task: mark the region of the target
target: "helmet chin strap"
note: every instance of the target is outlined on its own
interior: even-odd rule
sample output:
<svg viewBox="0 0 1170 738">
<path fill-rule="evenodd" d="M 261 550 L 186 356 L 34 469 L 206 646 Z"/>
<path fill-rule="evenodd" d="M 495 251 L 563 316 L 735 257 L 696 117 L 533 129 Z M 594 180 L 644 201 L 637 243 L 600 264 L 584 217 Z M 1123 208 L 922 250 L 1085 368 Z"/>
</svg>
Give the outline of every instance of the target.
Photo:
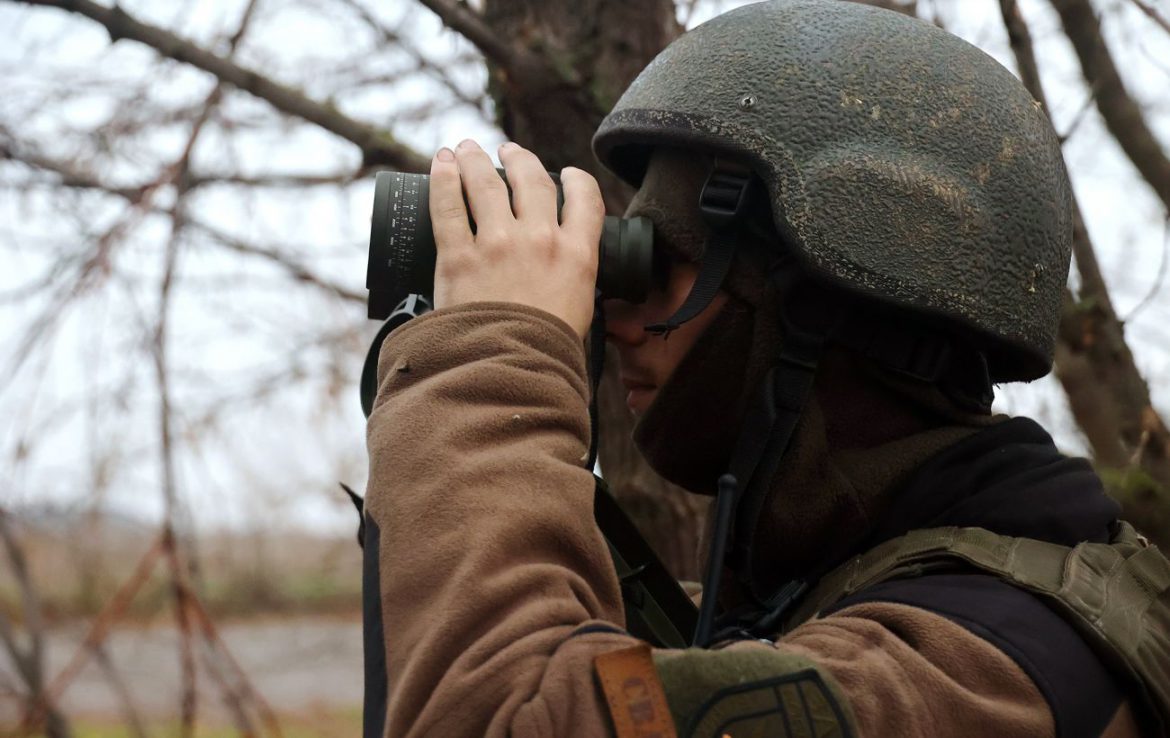
<svg viewBox="0 0 1170 738">
<path fill-rule="evenodd" d="M 699 647 L 710 646 L 714 633 L 716 603 L 723 569 L 729 562 L 741 575 L 748 570 L 748 550 L 741 535 L 732 540 L 732 529 L 742 529 L 741 520 L 755 521 L 759 510 L 740 510 L 740 502 L 751 490 L 750 500 L 761 500 L 760 488 L 774 478 L 811 392 L 816 372 L 827 341 L 844 310 L 841 305 L 826 305 L 823 311 L 812 311 L 814 319 L 810 326 L 795 327 L 786 319 L 780 350 L 773 366 L 759 386 L 732 453 L 729 472 L 720 479 L 711 549 L 704 581 L 704 592 L 693 644 Z M 775 273 L 782 295 L 788 295 L 795 270 L 781 268 Z M 798 596 L 804 589 L 802 582 L 797 591 L 781 591 L 786 599 Z M 761 604 L 767 613 L 775 608 L 770 600 Z M 757 596 L 747 581 L 748 594 Z"/>
<path fill-rule="evenodd" d="M 738 245 L 738 234 L 744 222 L 758 183 L 750 169 L 744 165 L 716 158 L 711 171 L 702 189 L 699 200 L 700 213 L 711 231 L 704 250 L 699 272 L 686 299 L 674 313 L 664 321 L 644 326 L 648 333 L 668 337 L 671 332 L 700 314 L 709 306 L 726 279 Z"/>
<path fill-rule="evenodd" d="M 983 356 L 978 352 L 954 350 L 955 342 L 912 326 L 900 328 L 883 317 L 852 309 L 842 294 L 803 281 L 795 264 L 783 259 L 772 269 L 771 277 L 786 304 L 780 317 L 784 331 L 773 367 L 758 388 L 734 448 L 728 470 L 719 480 L 713 533 L 703 585 L 704 594 L 691 643 L 702 648 L 708 646 L 715 634 L 715 614 L 724 566 L 731 566 L 763 615 L 754 619 L 752 631 L 769 631 L 819 574 L 811 571 L 805 580 L 794 580 L 773 593 L 759 593 L 751 577 L 752 533 L 766 496 L 764 487 L 774 480 L 810 396 L 819 363 L 829 342 L 841 344 L 898 372 L 922 381 L 937 382 L 962 363 L 974 368 L 958 381 L 945 383 L 954 396 L 969 399 L 971 406 L 990 405 L 990 385 Z M 758 182 L 747 166 L 716 158 L 700 195 L 699 210 L 711 230 L 696 280 L 682 305 L 665 321 L 645 326 L 647 332 L 665 337 L 709 307 L 728 275 Z M 962 352 L 970 361 L 953 361 Z"/>
<path fill-rule="evenodd" d="M 759 386 L 732 453 L 729 471 L 720 481 L 715 528 L 694 644 L 704 648 L 723 633 L 767 637 L 775 633 L 788 609 L 836 562 L 828 561 L 774 591 L 760 592 L 752 577 L 753 533 L 766 499 L 767 485 L 773 484 L 803 411 L 810 399 L 818 366 L 830 342 L 908 378 L 926 384 L 935 384 L 972 407 L 987 410 L 992 398 L 984 354 L 958 338 L 918 325 L 897 321 L 868 305 L 856 304 L 845 295 L 803 278 L 794 265 L 781 263 L 771 275 L 783 300 L 781 345 L 773 366 Z M 734 612 L 728 628 L 716 632 L 714 613 L 721 571 L 727 566 L 736 572 L 745 594 L 756 603 L 747 621 L 737 621 Z"/>
</svg>

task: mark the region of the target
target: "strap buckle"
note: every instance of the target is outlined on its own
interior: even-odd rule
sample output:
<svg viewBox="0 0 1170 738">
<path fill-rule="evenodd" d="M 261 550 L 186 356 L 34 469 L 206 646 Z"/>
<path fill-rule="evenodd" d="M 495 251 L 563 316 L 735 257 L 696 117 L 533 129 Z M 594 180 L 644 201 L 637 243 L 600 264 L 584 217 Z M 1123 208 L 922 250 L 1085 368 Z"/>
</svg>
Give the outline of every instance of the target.
<svg viewBox="0 0 1170 738">
<path fill-rule="evenodd" d="M 746 212 L 755 188 L 755 178 L 750 168 L 741 164 L 717 159 L 700 194 L 699 208 L 704 221 L 714 230 L 719 231 L 727 229 L 741 219 Z"/>
</svg>

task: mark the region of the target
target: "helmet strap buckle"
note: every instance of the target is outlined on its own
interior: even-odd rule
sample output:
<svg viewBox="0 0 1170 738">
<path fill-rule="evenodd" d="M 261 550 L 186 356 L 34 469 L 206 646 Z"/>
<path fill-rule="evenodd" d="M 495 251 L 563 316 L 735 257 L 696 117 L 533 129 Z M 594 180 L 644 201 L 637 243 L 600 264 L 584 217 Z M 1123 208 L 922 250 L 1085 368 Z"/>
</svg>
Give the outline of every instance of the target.
<svg viewBox="0 0 1170 738">
<path fill-rule="evenodd" d="M 700 194 L 699 207 L 703 219 L 712 230 L 717 231 L 727 230 L 738 226 L 748 211 L 756 186 L 756 180 L 750 168 L 745 165 L 727 160 L 716 158 Z"/>
<path fill-rule="evenodd" d="M 712 231 L 707 240 L 699 272 L 689 294 L 680 307 L 665 321 L 645 326 L 645 330 L 652 334 L 668 337 L 671 332 L 700 314 L 708 307 L 722 286 L 730 269 L 738 243 L 737 234 L 750 208 L 756 180 L 750 168 L 745 165 L 717 158 L 700 194 L 699 208 L 703 218 Z"/>
</svg>

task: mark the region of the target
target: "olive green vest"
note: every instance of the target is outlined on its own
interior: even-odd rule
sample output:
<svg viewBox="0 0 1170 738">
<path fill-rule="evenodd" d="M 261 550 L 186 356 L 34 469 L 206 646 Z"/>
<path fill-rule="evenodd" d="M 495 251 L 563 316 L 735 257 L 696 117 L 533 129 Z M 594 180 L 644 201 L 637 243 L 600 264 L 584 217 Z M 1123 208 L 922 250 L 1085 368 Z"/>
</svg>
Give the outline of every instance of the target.
<svg viewBox="0 0 1170 738">
<path fill-rule="evenodd" d="M 1106 665 L 1132 682 L 1127 692 L 1140 716 L 1162 735 L 1170 729 L 1170 561 L 1126 522 L 1117 523 L 1110 544 L 1082 543 L 1073 548 L 1035 540 L 998 535 L 980 528 L 942 528 L 918 530 L 886 542 L 842 565 L 823 578 L 786 621 L 785 631 L 815 617 L 845 597 L 883 581 L 920 575 L 950 564 L 975 568 L 1038 595 L 1073 625 Z"/>
</svg>

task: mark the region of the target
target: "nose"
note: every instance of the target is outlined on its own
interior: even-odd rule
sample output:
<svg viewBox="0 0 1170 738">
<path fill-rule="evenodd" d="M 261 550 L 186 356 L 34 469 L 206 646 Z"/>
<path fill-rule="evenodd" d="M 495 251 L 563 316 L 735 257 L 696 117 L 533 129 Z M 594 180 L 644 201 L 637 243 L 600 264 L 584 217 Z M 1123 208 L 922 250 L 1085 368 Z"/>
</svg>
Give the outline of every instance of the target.
<svg viewBox="0 0 1170 738">
<path fill-rule="evenodd" d="M 603 311 L 605 319 L 606 339 L 611 342 L 631 346 L 637 345 L 645 341 L 647 335 L 644 329 L 646 322 L 642 313 L 642 306 L 618 299 L 611 298 L 603 301 Z"/>
</svg>

